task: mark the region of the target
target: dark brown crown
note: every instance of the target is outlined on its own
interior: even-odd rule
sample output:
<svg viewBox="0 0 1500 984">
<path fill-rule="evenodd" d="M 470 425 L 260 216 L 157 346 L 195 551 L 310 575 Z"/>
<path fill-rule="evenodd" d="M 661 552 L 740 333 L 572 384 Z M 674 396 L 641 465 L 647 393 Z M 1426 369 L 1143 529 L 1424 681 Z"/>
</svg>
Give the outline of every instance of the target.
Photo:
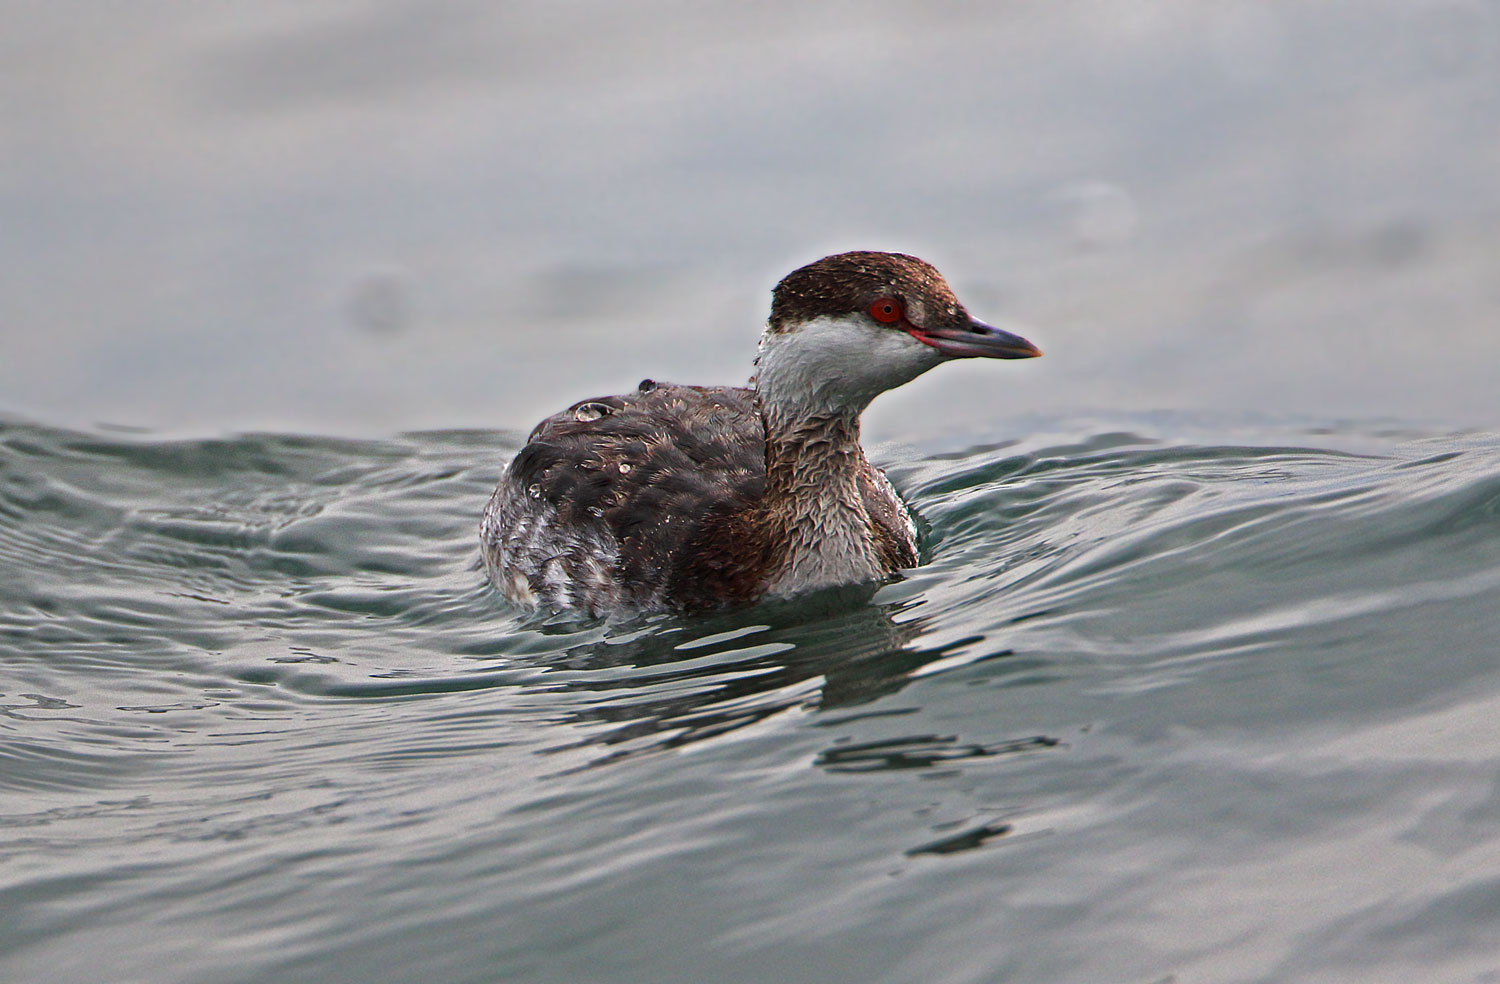
<svg viewBox="0 0 1500 984">
<path fill-rule="evenodd" d="M 788 327 L 824 316 L 843 316 L 866 311 L 875 300 L 889 297 L 901 301 L 910 310 L 920 307 L 931 327 L 950 321 L 967 324 L 967 314 L 940 273 L 927 262 L 908 254 L 859 251 L 828 256 L 798 269 L 785 277 L 774 290 L 769 325 L 771 332 L 784 332 Z"/>
</svg>

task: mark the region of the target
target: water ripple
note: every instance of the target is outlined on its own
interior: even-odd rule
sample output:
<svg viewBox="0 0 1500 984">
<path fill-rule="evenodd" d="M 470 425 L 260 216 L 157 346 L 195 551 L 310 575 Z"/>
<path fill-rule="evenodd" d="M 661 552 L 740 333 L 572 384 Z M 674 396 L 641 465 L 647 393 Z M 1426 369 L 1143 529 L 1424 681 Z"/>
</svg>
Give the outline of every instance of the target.
<svg viewBox="0 0 1500 984">
<path fill-rule="evenodd" d="M 0 420 L 0 858 L 12 862 L 14 899 L 90 898 L 58 918 L 24 905 L 37 939 L 137 911 L 163 918 L 228 919 L 313 951 L 327 930 L 375 947 L 393 924 L 416 936 L 475 910 L 561 914 L 578 894 L 743 854 L 728 876 L 752 884 L 766 873 L 794 881 L 800 864 L 780 844 L 839 829 L 813 883 L 857 887 L 820 905 L 858 921 L 871 887 L 957 865 L 1070 864 L 1046 844 L 1130 840 L 1128 818 L 1207 753 L 1197 744 L 1165 766 L 1135 748 L 1173 748 L 1179 734 L 1238 728 L 1256 736 L 1386 715 L 1414 702 L 1440 702 L 1491 672 L 1493 613 L 1500 609 L 1500 438 L 1478 434 L 1426 438 L 1337 431 L 1232 444 L 1108 428 L 913 457 L 891 468 L 924 524 L 923 566 L 892 582 L 692 619 L 661 616 L 594 622 L 515 611 L 488 588 L 476 564 L 476 520 L 514 437 L 464 431 L 357 442 L 261 435 L 205 441 L 110 439 Z M 1263 766 L 1237 760 L 1209 775 L 1258 776 Z M 350 903 L 339 885 L 381 885 Z M 89 872 L 80 882 L 51 871 L 69 863 Z M 431 889 L 450 880 L 469 887 L 449 898 Z M 414 892 L 425 900 L 420 918 L 401 906 Z"/>
</svg>

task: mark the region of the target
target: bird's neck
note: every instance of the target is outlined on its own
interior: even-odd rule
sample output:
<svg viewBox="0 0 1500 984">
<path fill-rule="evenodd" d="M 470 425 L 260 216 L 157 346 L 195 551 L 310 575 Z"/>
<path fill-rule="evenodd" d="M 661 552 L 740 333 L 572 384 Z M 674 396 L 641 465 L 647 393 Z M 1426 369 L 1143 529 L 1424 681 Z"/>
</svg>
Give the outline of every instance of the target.
<svg viewBox="0 0 1500 984">
<path fill-rule="evenodd" d="M 762 505 L 768 531 L 786 551 L 768 589 L 775 594 L 789 594 L 808 589 L 871 580 L 883 574 L 870 517 L 863 504 L 862 476 L 870 467 L 859 442 L 859 412 L 853 409 L 812 415 L 791 413 L 763 402 L 761 409 L 766 429 L 766 482 Z"/>
</svg>

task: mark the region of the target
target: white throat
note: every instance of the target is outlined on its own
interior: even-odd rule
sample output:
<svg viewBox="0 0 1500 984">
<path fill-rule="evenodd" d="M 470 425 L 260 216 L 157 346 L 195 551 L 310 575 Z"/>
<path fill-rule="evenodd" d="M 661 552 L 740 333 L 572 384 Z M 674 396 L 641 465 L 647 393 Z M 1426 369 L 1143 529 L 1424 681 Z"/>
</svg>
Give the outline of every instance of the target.
<svg viewBox="0 0 1500 984">
<path fill-rule="evenodd" d="M 904 331 L 882 326 L 866 315 L 850 315 L 839 317 L 822 316 L 780 332 L 765 331 L 760 341 L 756 387 L 765 410 L 784 421 L 814 417 L 859 415 L 880 392 L 902 385 L 945 360 L 941 354 Z"/>
</svg>

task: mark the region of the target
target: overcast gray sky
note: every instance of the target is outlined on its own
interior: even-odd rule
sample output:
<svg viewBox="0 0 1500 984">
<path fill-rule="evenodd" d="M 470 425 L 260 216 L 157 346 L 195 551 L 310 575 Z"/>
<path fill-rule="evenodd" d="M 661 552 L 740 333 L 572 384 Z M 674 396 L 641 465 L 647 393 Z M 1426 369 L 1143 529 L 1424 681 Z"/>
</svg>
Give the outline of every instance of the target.
<svg viewBox="0 0 1500 984">
<path fill-rule="evenodd" d="M 642 376 L 705 382 L 742 381 L 777 277 L 834 249 L 887 248 L 917 252 L 943 268 L 976 315 L 1021 326 L 1048 354 L 1033 364 L 948 367 L 876 404 L 875 433 L 896 437 L 1005 414 L 1177 410 L 1495 423 L 1500 360 L 1500 9 L 1496 0 L 1197 3 L 1185 0 L 906 4 L 517 2 L 80 3 L 8 3 L 0 54 L 0 333 L 0 411 L 65 425 L 115 424 L 194 433 L 266 428 L 367 434 L 456 425 L 521 429 L 571 400 L 630 386 Z"/>
</svg>

